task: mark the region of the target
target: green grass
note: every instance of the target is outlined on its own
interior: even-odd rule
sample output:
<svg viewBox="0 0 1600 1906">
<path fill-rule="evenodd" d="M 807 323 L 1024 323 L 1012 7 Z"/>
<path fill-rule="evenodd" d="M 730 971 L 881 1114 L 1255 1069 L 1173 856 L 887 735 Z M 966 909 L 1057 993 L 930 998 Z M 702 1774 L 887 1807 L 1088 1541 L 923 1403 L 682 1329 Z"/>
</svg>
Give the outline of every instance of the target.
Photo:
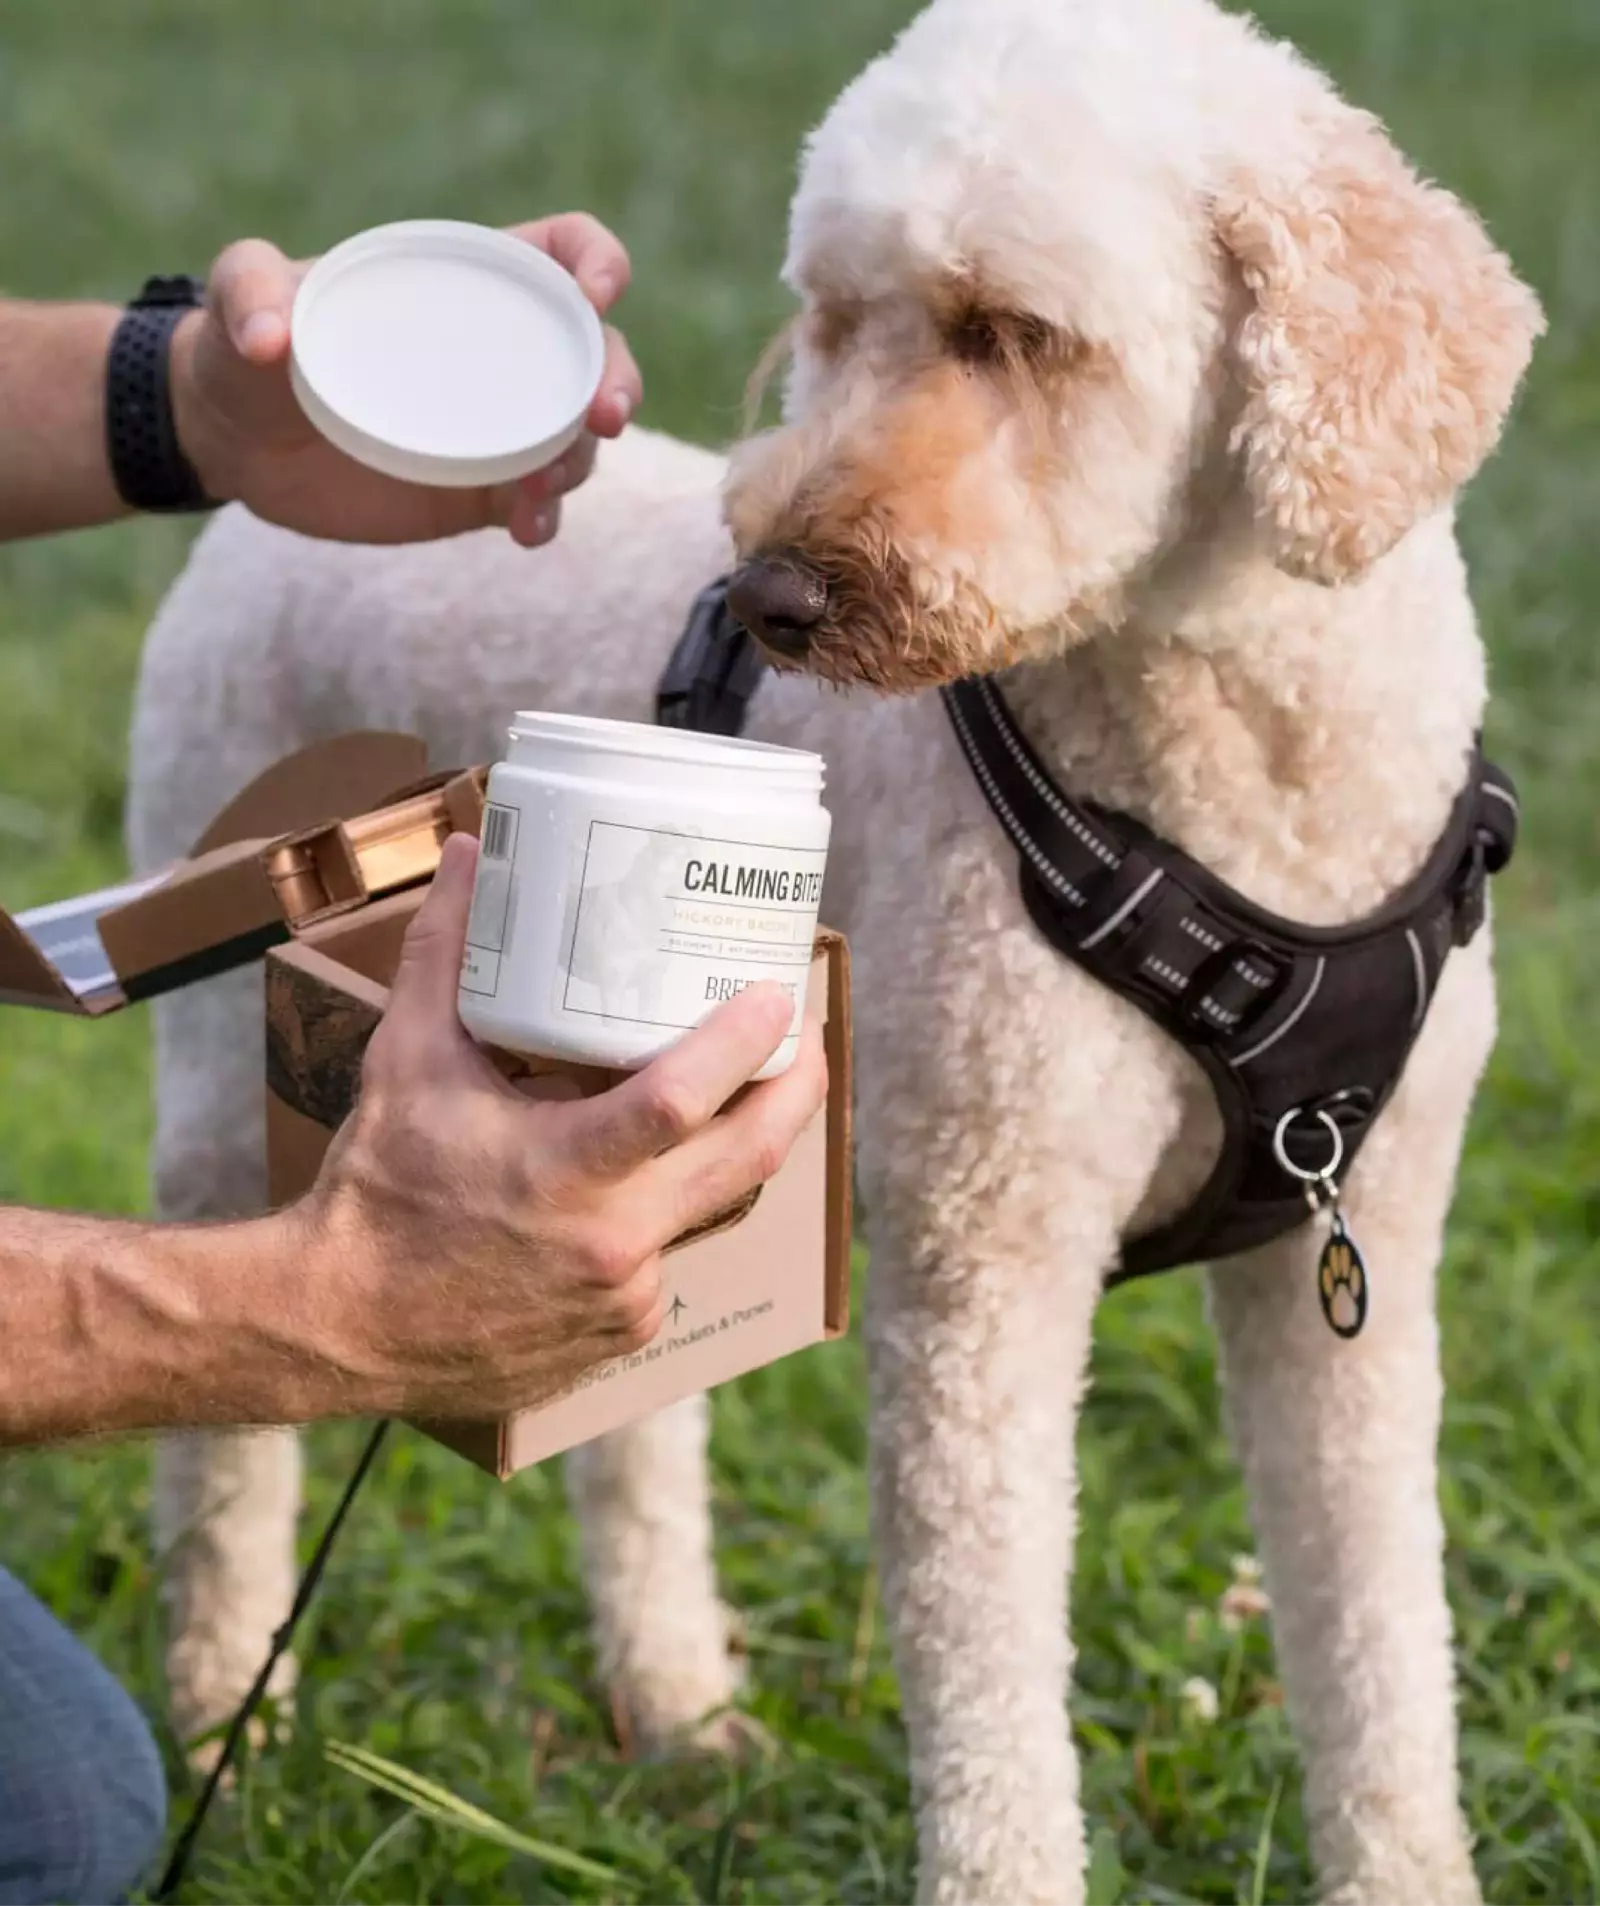
<svg viewBox="0 0 1600 1906">
<path fill-rule="evenodd" d="M 1592 0 L 1273 0 L 1264 12 L 1388 119 L 1426 166 L 1472 196 L 1546 298 L 1554 324 L 1506 449 L 1472 494 L 1464 526 L 1499 689 L 1490 740 L 1523 784 L 1526 844 L 1499 894 L 1505 1033 L 1473 1127 L 1445 1276 L 1449 1401 L 1444 1472 L 1463 1686 L 1466 1787 L 1488 1891 L 1499 1902 L 1600 1899 L 1600 1356 L 1591 1340 L 1600 1220 L 1596 815 L 1600 802 L 1600 13 Z M 747 1770 L 627 1766 L 615 1755 L 584 1632 L 571 1529 L 549 1470 L 500 1487 L 410 1433 L 398 1435 L 343 1544 L 310 1623 L 294 1739 L 260 1756 L 206 1836 L 188 1897 L 212 1901 L 465 1899 L 902 1900 L 911 1865 L 903 1738 L 868 1559 L 861 1359 L 853 1341 L 756 1375 L 717 1397 L 716 1465 L 726 1583 L 752 1617 L 753 1707 L 780 1744 L 772 1764 Z M 910 8 L 906 0 L 366 0 L 144 0 L 7 0 L 0 22 L 0 287 L 19 294 L 121 294 L 148 270 L 194 266 L 252 227 L 305 250 L 388 216 L 455 213 L 494 221 L 581 202 L 623 231 L 639 268 L 624 314 L 647 376 L 649 421 L 708 439 L 733 434 L 744 373 L 783 305 L 774 278 L 797 138 Z M 1077 1714 L 1093 1828 L 1095 1900 L 1295 1900 L 1309 1884 L 1297 1778 L 1263 1633 L 1229 1634 L 1215 1608 L 1247 1535 L 1242 1496 L 1218 1427 L 1212 1358 L 1194 1281 L 1174 1277 L 1120 1296 L 1103 1310 L 1084 1446 Z M 116 873 L 126 705 L 143 623 L 184 549 L 175 526 L 142 525 L 0 553 L 0 893 L 15 907 Z M 149 1118 L 143 1016 L 88 1027 L 10 1012 L 0 1020 L 0 1198 L 137 1212 Z M 161 1712 L 145 1452 L 137 1448 L 0 1466 L 0 1553 Z M 601 1882 L 426 1817 L 326 1758 L 332 1742 L 372 1752 L 617 1876 Z M 361 1435 L 347 1426 L 311 1437 L 313 1510 L 325 1514 Z M 1195 1674 L 1222 1691 L 1214 1724 L 1185 1720 L 1178 1691 Z"/>
</svg>

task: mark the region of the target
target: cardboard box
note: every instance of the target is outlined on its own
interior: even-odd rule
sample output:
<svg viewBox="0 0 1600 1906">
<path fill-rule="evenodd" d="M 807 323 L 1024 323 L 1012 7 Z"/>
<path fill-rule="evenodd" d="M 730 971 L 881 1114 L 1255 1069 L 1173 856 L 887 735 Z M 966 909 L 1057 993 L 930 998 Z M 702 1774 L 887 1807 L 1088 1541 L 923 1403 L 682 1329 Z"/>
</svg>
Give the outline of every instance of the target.
<svg viewBox="0 0 1600 1906">
<path fill-rule="evenodd" d="M 185 860 L 159 874 L 0 919 L 0 1002 L 96 1016 L 267 956 L 269 1182 L 274 1202 L 286 1202 L 312 1183 L 332 1134 L 355 1102 L 365 1044 L 382 1013 L 401 942 L 451 831 L 479 832 L 487 771 L 426 775 L 426 746 L 413 735 L 364 731 L 323 740 L 276 764 L 244 789 L 210 824 Z M 506 1419 L 418 1426 L 499 1477 L 847 1329 L 852 1215 L 851 1096 L 848 953 L 842 938 L 824 931 L 818 936 L 806 1010 L 823 1022 L 830 1067 L 829 1103 L 769 1185 L 674 1244 L 667 1256 L 669 1317 L 656 1343 L 601 1368 L 569 1394 Z M 572 1097 L 604 1090 L 622 1075 L 604 1069 L 491 1055 L 530 1096 Z"/>
<path fill-rule="evenodd" d="M 797 1142 L 781 1172 L 758 1193 L 673 1245 L 665 1258 L 668 1319 L 654 1344 L 603 1366 L 568 1393 L 530 1410 L 484 1422 L 423 1422 L 416 1426 L 501 1479 L 566 1449 L 844 1331 L 848 1325 L 851 1231 L 851 1098 L 848 953 L 841 937 L 823 931 L 817 939 L 806 1009 L 823 1022 L 830 1072 L 828 1107 Z M 416 890 L 314 923 L 267 957 L 269 1184 L 274 1202 L 287 1202 L 312 1183 L 334 1130 L 355 1102 L 365 1046 L 383 1011 L 405 929 L 422 898 Z M 531 1096 L 572 1098 L 604 1090 L 623 1075 L 605 1069 L 496 1054 L 499 1067 Z"/>
<path fill-rule="evenodd" d="M 364 906 L 372 899 L 431 878 L 443 840 L 456 827 L 476 828 L 482 805 L 483 770 L 426 777 L 426 746 L 414 736 L 374 731 L 348 734 L 319 742 L 276 764 L 250 784 L 212 821 L 185 860 L 159 874 L 0 919 L 0 1002 L 94 1016 L 260 959 L 266 950 L 319 921 Z"/>
</svg>

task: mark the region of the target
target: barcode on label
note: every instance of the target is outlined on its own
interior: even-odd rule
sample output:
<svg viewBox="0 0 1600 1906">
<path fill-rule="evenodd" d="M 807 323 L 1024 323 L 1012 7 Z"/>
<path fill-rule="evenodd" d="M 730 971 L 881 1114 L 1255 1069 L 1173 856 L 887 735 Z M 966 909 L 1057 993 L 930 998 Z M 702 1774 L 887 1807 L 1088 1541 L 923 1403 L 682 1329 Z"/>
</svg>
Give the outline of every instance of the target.
<svg viewBox="0 0 1600 1906">
<path fill-rule="evenodd" d="M 514 844 L 516 815 L 515 810 L 490 804 L 485 810 L 481 833 L 481 853 L 485 859 L 506 860 L 511 858 Z"/>
</svg>

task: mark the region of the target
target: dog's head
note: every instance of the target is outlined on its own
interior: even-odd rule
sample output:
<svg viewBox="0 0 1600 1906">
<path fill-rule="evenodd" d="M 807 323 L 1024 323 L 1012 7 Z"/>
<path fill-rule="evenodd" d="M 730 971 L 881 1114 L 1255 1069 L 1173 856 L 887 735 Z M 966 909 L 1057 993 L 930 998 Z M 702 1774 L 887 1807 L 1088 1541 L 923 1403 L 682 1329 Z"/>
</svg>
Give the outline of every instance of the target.
<svg viewBox="0 0 1600 1906">
<path fill-rule="evenodd" d="M 736 453 L 726 504 L 742 567 L 733 603 L 778 661 L 836 679 L 906 690 L 1052 653 L 1123 622 L 1163 560 L 1197 538 L 1237 528 L 1257 555 L 1323 585 L 1357 576 L 1453 494 L 1491 450 L 1543 322 L 1538 305 L 1462 203 L 1416 176 L 1371 118 L 1346 106 L 1297 55 L 1203 0 L 938 0 L 845 92 L 809 143 L 794 205 L 786 277 L 802 303 L 791 333 L 784 424 Z"/>
</svg>

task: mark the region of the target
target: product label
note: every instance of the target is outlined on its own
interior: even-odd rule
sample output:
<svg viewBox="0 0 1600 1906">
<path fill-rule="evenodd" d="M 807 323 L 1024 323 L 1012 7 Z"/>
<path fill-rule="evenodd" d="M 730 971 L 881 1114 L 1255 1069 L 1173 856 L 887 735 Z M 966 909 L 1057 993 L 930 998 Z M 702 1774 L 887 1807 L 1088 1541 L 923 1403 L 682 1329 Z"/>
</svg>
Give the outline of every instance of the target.
<svg viewBox="0 0 1600 1906">
<path fill-rule="evenodd" d="M 516 809 L 490 803 L 485 809 L 481 829 L 480 851 L 460 979 L 461 989 L 493 998 L 497 990 L 512 895 L 514 859 L 520 815 Z"/>
<path fill-rule="evenodd" d="M 712 1006 L 763 979 L 786 983 L 797 1004 L 810 961 L 826 856 L 823 849 L 792 848 L 593 820 L 588 831 L 567 969 L 558 979 L 557 1003 L 565 1012 L 622 1019 L 672 1030 L 698 1025 Z"/>
</svg>

